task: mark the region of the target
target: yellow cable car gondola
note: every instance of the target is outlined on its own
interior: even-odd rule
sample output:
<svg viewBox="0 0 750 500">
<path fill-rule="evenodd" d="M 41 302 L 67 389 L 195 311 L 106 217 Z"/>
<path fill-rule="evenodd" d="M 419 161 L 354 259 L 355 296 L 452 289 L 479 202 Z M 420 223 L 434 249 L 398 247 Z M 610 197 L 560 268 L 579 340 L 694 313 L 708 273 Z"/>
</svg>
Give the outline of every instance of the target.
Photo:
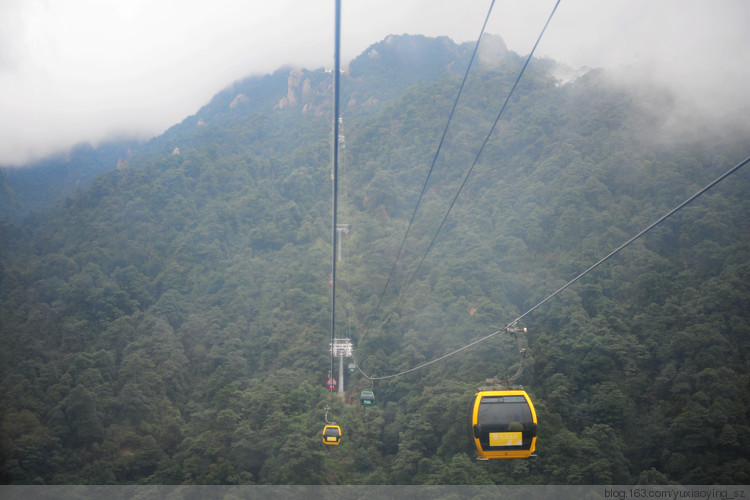
<svg viewBox="0 0 750 500">
<path fill-rule="evenodd" d="M 525 390 L 481 390 L 475 394 L 470 411 L 470 439 L 474 446 L 477 458 L 481 460 L 496 459 L 529 458 L 534 453 L 537 433 L 537 416 L 532 402 Z"/>
<path fill-rule="evenodd" d="M 334 424 L 330 424 L 325 426 L 322 435 L 324 444 L 329 445 L 338 445 L 341 439 L 342 433 L 340 426 Z"/>
</svg>

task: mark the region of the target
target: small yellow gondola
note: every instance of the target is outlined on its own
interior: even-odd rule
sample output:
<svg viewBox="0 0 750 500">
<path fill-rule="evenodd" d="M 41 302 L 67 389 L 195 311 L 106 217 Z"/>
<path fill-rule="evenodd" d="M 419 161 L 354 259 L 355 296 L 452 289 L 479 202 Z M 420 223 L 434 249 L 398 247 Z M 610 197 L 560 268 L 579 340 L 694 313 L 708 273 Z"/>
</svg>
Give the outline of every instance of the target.
<svg viewBox="0 0 750 500">
<path fill-rule="evenodd" d="M 497 459 L 528 458 L 534 453 L 537 433 L 537 416 L 531 399 L 524 390 L 489 390 L 476 392 L 469 415 L 470 427 L 470 440 L 474 447 L 478 460 Z"/>
<path fill-rule="evenodd" d="M 330 424 L 325 426 L 322 435 L 324 444 L 329 445 L 338 445 L 341 439 L 342 433 L 340 426 L 334 424 Z"/>
</svg>

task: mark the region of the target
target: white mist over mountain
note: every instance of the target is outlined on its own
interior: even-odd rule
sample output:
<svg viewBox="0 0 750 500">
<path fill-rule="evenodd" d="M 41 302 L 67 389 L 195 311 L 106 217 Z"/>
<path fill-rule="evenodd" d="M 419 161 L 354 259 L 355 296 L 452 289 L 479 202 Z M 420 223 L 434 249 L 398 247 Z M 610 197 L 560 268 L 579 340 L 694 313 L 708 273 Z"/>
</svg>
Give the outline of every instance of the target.
<svg viewBox="0 0 750 500">
<path fill-rule="evenodd" d="M 18 164 L 66 149 L 79 142 L 97 142 L 119 136 L 149 138 L 195 112 L 217 92 L 242 77 L 272 72 L 285 64 L 313 68 L 332 65 L 334 0 L 282 0 L 273 2 L 238 0 L 159 0 L 67 0 L 61 3 L 44 0 L 5 0 L 0 9 L 0 165 Z M 643 77 L 676 90 L 683 101 L 722 118 L 733 112 L 742 122 L 750 102 L 745 88 L 750 72 L 750 38 L 744 24 L 750 17 L 750 4 L 742 0 L 663 0 L 655 3 L 647 0 L 562 0 L 537 51 L 537 56 L 553 58 L 574 68 L 587 67 L 617 68 L 626 78 Z M 491 1 L 415 0 L 343 0 L 342 49 L 344 64 L 389 34 L 447 35 L 457 42 L 476 41 Z M 555 4 L 555 0 L 520 2 L 496 1 L 486 32 L 502 36 L 510 50 L 527 55 Z"/>
</svg>

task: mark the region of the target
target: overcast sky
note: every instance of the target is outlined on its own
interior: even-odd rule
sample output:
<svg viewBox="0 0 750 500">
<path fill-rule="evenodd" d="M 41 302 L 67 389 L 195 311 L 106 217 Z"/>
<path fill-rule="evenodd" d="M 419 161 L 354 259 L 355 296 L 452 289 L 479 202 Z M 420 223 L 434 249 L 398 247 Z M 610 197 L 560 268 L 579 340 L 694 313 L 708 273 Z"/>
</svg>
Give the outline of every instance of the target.
<svg viewBox="0 0 750 500">
<path fill-rule="evenodd" d="M 269 73 L 286 64 L 310 68 L 333 65 L 334 0 L 0 0 L 0 165 L 19 164 L 41 156 L 66 150 L 78 142 L 96 143 L 119 135 L 153 136 L 194 113 L 216 93 L 244 76 Z M 669 83 L 682 94 L 707 107 L 750 111 L 750 33 L 750 0 L 563 0 L 536 54 L 576 67 L 628 68 Z M 342 56 L 344 65 L 370 45 L 392 34 L 446 35 L 457 42 L 476 41 L 491 0 L 342 0 Z M 522 55 L 528 54 L 556 0 L 497 0 L 486 32 L 501 35 L 510 49 Z"/>
</svg>

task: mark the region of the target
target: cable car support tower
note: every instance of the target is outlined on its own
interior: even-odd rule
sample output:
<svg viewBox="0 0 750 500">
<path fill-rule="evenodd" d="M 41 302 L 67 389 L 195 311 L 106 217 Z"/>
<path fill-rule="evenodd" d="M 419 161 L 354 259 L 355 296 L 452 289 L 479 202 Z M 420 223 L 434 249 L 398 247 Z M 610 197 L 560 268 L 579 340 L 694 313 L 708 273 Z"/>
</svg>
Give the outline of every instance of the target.
<svg viewBox="0 0 750 500">
<path fill-rule="evenodd" d="M 338 357 L 339 361 L 338 390 L 339 396 L 343 399 L 345 398 L 344 377 L 344 357 L 348 358 L 352 357 L 353 347 L 351 340 L 344 338 L 335 338 L 332 344 L 330 344 L 331 352 L 332 357 Z"/>
<path fill-rule="evenodd" d="M 341 233 L 345 235 L 349 235 L 349 224 L 336 223 L 336 230 L 338 234 L 338 256 L 337 260 L 341 261 L 342 257 L 342 253 L 341 242 L 342 242 Z"/>
<path fill-rule="evenodd" d="M 339 224 L 337 219 L 338 205 L 338 174 L 340 131 L 339 133 L 340 117 L 340 101 L 339 97 L 340 75 L 340 35 L 341 13 L 341 0 L 335 0 L 335 26 L 333 84 L 333 124 L 332 165 L 332 246 L 331 299 L 331 322 L 330 351 L 331 357 L 330 372 L 333 372 L 334 358 L 339 357 L 339 373 L 338 388 L 339 396 L 343 399 L 344 391 L 343 358 L 352 356 L 353 347 L 349 339 L 336 338 L 335 332 L 336 320 L 336 291 L 337 237 L 340 232 L 348 231 L 348 225 Z"/>
</svg>

